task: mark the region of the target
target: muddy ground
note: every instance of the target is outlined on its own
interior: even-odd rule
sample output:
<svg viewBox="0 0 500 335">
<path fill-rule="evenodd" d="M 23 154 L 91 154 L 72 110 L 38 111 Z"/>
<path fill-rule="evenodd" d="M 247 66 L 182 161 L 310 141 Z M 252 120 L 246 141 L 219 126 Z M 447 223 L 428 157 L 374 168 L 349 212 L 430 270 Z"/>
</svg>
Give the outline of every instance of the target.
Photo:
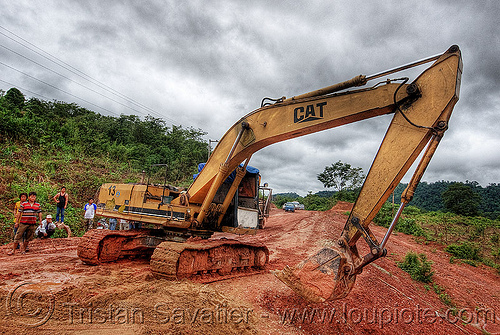
<svg viewBox="0 0 500 335">
<path fill-rule="evenodd" d="M 357 279 L 356 286 L 345 299 L 312 305 L 296 295 L 269 272 L 207 284 L 182 281 L 175 282 L 155 279 L 150 273 L 148 259 L 124 259 L 114 263 L 97 266 L 88 266 L 81 263 L 76 253 L 79 238 L 34 240 L 27 255 L 6 256 L 7 246 L 0 247 L 0 333 L 15 334 L 64 334 L 68 333 L 89 334 L 301 334 L 500 334 L 500 277 L 495 270 L 481 265 L 476 267 L 458 262 L 452 264 L 440 245 L 417 243 L 412 236 L 399 233 L 392 236 L 387 246 L 388 256 L 367 266 Z M 346 214 L 351 204 L 340 203 L 329 212 L 299 211 L 290 214 L 274 208 L 264 228 L 255 237 L 245 236 L 241 240 L 265 243 L 270 251 L 270 261 L 267 270 L 282 269 L 286 264 L 293 265 L 317 251 L 328 241 L 337 239 L 347 218 Z M 434 283 L 440 290 L 438 295 L 433 286 L 414 281 L 396 265 L 409 250 L 424 254 L 433 262 Z M 379 240 L 384 236 L 385 228 L 375 226 L 371 229 Z M 361 252 L 368 252 L 359 241 Z M 215 238 L 229 236 L 218 233 Z"/>
</svg>

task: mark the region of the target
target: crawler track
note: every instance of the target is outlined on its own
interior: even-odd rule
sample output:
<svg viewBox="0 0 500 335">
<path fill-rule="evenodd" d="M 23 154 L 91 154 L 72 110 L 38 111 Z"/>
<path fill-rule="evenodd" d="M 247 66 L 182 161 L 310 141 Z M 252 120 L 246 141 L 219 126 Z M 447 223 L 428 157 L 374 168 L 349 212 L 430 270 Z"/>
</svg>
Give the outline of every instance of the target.
<svg viewBox="0 0 500 335">
<path fill-rule="evenodd" d="M 143 242 L 153 234 L 154 230 L 143 229 L 123 231 L 97 230 L 88 231 L 81 239 L 77 251 L 78 257 L 85 263 L 91 265 L 115 261 L 124 256 L 137 255 L 152 255 L 150 262 L 151 270 L 155 276 L 174 280 L 187 279 L 199 282 L 206 283 L 263 272 L 269 260 L 269 250 L 263 245 L 246 243 L 242 243 L 236 240 L 223 239 L 217 240 L 200 240 L 181 242 L 165 241 L 155 246 L 145 246 Z"/>
<path fill-rule="evenodd" d="M 134 248 L 130 246 L 131 242 L 133 243 L 134 239 L 147 236 L 150 231 L 146 229 L 138 230 L 127 230 L 121 231 L 101 230 L 95 229 L 88 231 L 81 239 L 77 251 L 78 257 L 85 263 L 91 265 L 96 265 L 105 262 L 110 262 L 115 261 L 121 256 L 148 252 L 147 249 Z"/>
<path fill-rule="evenodd" d="M 206 240 L 200 241 L 180 243 L 172 242 L 164 242 L 157 246 L 151 258 L 151 271 L 158 277 L 163 277 L 172 280 L 177 280 L 185 278 L 194 281 L 205 283 L 223 280 L 231 278 L 249 275 L 262 272 L 269 259 L 269 251 L 265 246 L 257 244 L 246 244 L 233 240 Z"/>
</svg>

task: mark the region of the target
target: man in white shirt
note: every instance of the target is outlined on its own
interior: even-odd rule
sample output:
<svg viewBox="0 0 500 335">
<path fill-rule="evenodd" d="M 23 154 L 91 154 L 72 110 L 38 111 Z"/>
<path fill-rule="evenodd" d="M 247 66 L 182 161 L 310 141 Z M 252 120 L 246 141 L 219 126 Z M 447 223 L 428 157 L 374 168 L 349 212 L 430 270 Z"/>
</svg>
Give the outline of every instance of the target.
<svg viewBox="0 0 500 335">
<path fill-rule="evenodd" d="M 86 229 L 87 231 L 93 228 L 93 221 L 97 207 L 93 202 L 93 198 L 89 198 L 88 202 L 84 207 L 85 212 L 84 217 L 86 224 Z"/>
</svg>

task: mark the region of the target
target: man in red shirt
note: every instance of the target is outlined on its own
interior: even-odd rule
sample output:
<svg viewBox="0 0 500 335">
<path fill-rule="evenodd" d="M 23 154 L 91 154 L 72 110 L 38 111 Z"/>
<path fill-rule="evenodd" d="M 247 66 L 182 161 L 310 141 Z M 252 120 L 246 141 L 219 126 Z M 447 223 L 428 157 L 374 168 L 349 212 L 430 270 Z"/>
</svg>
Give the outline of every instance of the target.
<svg viewBox="0 0 500 335">
<path fill-rule="evenodd" d="M 21 253 L 25 253 L 29 242 L 34 238 L 34 233 L 36 229 L 36 224 L 37 216 L 41 224 L 42 220 L 41 205 L 36 202 L 36 192 L 30 192 L 28 197 L 28 201 L 21 203 L 19 211 L 16 216 L 16 221 L 19 225 L 19 227 L 14 238 L 13 249 L 8 252 L 8 255 L 13 255 L 22 238 L 24 232 L 26 232 L 26 236 L 25 240 L 22 245 Z"/>
</svg>

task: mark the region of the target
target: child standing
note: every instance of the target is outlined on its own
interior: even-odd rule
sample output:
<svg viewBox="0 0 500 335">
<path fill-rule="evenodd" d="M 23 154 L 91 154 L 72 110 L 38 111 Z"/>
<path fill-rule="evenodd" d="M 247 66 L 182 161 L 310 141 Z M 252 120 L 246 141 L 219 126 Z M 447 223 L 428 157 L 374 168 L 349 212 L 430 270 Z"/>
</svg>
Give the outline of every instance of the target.
<svg viewBox="0 0 500 335">
<path fill-rule="evenodd" d="M 84 217 L 86 224 L 86 231 L 90 230 L 88 229 L 93 229 L 93 221 L 97 207 L 93 202 L 93 198 L 89 198 L 88 202 L 84 207 L 85 212 Z"/>
<path fill-rule="evenodd" d="M 18 230 L 18 223 L 16 222 L 16 218 L 19 211 L 21 207 L 21 203 L 27 202 L 28 194 L 23 192 L 23 193 L 20 194 L 19 198 L 20 200 L 15 203 L 14 210 L 14 219 L 13 240 Z M 22 241 L 24 242 L 26 234 L 27 233 L 24 233 Z M 18 247 L 16 248 L 19 248 L 19 244 Z"/>
</svg>

